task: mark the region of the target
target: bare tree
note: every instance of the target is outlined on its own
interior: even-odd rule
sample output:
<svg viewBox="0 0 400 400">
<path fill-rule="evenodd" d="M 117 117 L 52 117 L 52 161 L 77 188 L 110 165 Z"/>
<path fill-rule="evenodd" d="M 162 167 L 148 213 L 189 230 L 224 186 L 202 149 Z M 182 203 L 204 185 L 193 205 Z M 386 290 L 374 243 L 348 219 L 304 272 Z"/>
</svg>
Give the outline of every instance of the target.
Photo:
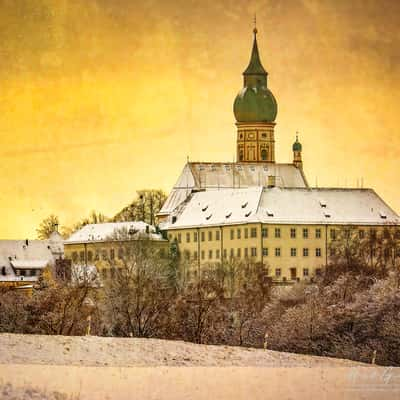
<svg viewBox="0 0 400 400">
<path fill-rule="evenodd" d="M 151 225 L 155 224 L 157 212 L 159 212 L 167 197 L 165 193 L 162 190 L 148 189 L 138 190 L 136 197 L 130 204 L 113 217 L 113 221 L 117 222 L 122 221 L 142 221 Z"/>
<path fill-rule="evenodd" d="M 59 224 L 59 219 L 57 215 L 51 214 L 42 221 L 39 226 L 36 230 L 38 238 L 38 239 L 43 240 L 48 239 L 58 226 Z"/>
</svg>

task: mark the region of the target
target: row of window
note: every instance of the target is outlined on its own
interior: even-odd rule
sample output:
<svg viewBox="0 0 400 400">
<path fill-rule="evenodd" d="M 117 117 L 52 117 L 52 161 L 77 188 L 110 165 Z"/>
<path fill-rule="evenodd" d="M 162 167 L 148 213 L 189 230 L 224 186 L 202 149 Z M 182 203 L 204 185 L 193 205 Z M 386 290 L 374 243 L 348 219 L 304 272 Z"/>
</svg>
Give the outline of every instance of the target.
<svg viewBox="0 0 400 400">
<path fill-rule="evenodd" d="M 104 249 L 99 249 L 94 252 L 90 250 L 87 251 L 87 261 L 90 262 L 95 261 L 99 261 L 100 259 L 105 260 L 115 260 L 116 257 L 121 260 L 125 257 L 130 257 L 130 247 L 125 248 L 119 247 L 116 254 L 115 248 L 108 249 L 110 250 Z M 85 262 L 85 251 L 81 250 L 79 253 L 75 251 L 71 253 L 71 257 L 73 262 Z M 159 251 L 161 256 L 165 256 L 164 249 L 160 248 Z"/>
<path fill-rule="evenodd" d="M 369 231 L 367 231 L 363 229 L 359 229 L 358 232 L 355 232 L 350 229 L 346 229 L 342 230 L 331 228 L 330 231 L 330 239 L 332 240 L 336 240 L 341 232 L 343 232 L 345 238 L 349 238 L 352 234 L 352 233 L 356 233 L 357 234 L 359 239 L 363 239 L 367 237 L 367 234 L 369 238 L 373 238 L 373 239 L 377 237 L 377 229 L 373 228 L 369 229 Z M 384 229 L 383 232 L 383 238 L 388 239 L 391 237 L 391 233 L 388 229 Z M 399 239 L 400 239 L 400 230 L 396 230 L 394 233 L 394 238 Z"/>
<path fill-rule="evenodd" d="M 245 258 L 252 257 L 257 257 L 257 247 L 252 247 L 250 248 L 236 248 L 238 249 L 231 248 L 229 252 L 229 258 L 241 258 L 243 255 Z M 200 259 L 205 260 L 207 255 L 208 260 L 216 259 L 220 259 L 221 253 L 219 249 L 215 250 L 208 250 L 207 254 L 204 249 L 200 253 Z M 282 248 L 278 247 L 274 249 L 274 256 L 278 257 L 282 256 Z M 315 257 L 322 257 L 322 248 L 315 248 Z M 290 248 L 290 256 L 295 257 L 297 256 L 297 248 Z M 302 253 L 304 257 L 308 257 L 310 253 L 309 248 L 303 248 Z M 262 248 L 262 256 L 269 256 L 269 248 Z M 224 248 L 223 253 L 223 257 L 226 258 L 228 257 L 228 250 Z M 196 259 L 198 258 L 198 252 L 194 250 L 193 254 L 193 258 Z M 185 254 L 188 259 L 190 258 L 190 252 L 186 250 Z"/>
<path fill-rule="evenodd" d="M 27 277 L 32 276 L 32 277 L 40 275 L 41 271 L 42 270 L 31 269 L 33 270 L 26 269 L 28 270 L 22 269 L 17 269 L 16 271 L 16 275 L 19 276 L 25 276 Z"/>
<path fill-rule="evenodd" d="M 244 228 L 230 229 L 230 240 L 238 239 L 257 238 L 258 230 L 255 226 L 251 228 Z M 307 239 L 311 237 L 311 228 L 290 228 L 290 238 L 294 239 L 301 236 L 303 239 Z M 211 241 L 215 240 L 219 242 L 221 233 L 220 230 L 210 231 L 204 232 L 200 232 L 200 240 L 203 242 L 207 240 Z M 186 232 L 186 243 L 194 242 L 198 242 L 198 232 L 192 232 L 194 233 Z M 330 232 L 330 240 L 337 240 L 340 230 L 331 227 Z M 275 238 L 282 238 L 282 232 L 281 228 L 275 228 L 273 233 Z M 322 234 L 321 228 L 314 228 L 314 238 L 320 239 Z M 269 232 L 267 227 L 263 227 L 261 230 L 261 234 L 263 238 L 269 237 Z M 364 239 L 368 233 L 364 230 L 359 228 L 358 235 L 360 239 Z M 369 234 L 372 238 L 376 237 L 377 232 L 376 229 L 370 229 Z M 386 238 L 390 238 L 390 233 L 388 230 L 384 230 L 382 235 Z M 176 237 L 178 243 L 182 243 L 182 234 L 178 233 Z M 350 235 L 351 231 L 349 228 L 343 231 L 345 235 Z M 395 237 L 400 239 L 400 230 L 395 231 Z M 173 237 L 171 233 L 169 237 L 171 241 Z"/>
<path fill-rule="evenodd" d="M 238 239 L 257 238 L 258 234 L 258 230 L 256 226 L 251 228 L 244 228 L 230 229 L 230 240 Z M 220 241 L 221 230 L 210 231 L 200 231 L 200 241 L 205 242 L 207 237 L 208 241 Z M 198 232 L 192 232 L 194 233 L 186 232 L 186 243 L 190 243 L 192 239 L 194 243 L 199 241 Z M 310 228 L 302 228 L 302 237 L 306 239 L 310 237 Z M 282 238 L 282 233 L 281 228 L 274 228 L 274 238 Z M 265 227 L 261 229 L 261 234 L 264 239 L 269 237 L 269 229 Z M 290 238 L 297 238 L 297 228 L 290 228 Z M 321 229 L 316 227 L 314 234 L 314 238 L 321 238 Z M 182 243 L 182 234 L 178 233 L 176 237 L 178 243 Z M 168 239 L 172 240 L 174 235 L 170 234 Z"/>
</svg>

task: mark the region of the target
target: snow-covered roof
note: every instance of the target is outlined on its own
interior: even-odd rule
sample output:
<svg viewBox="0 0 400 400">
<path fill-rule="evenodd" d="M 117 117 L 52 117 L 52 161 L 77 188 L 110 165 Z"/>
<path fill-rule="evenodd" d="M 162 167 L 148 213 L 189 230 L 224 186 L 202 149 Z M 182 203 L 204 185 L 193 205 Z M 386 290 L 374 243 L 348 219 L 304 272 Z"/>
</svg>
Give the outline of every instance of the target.
<svg viewBox="0 0 400 400">
<path fill-rule="evenodd" d="M 56 259 L 63 256 L 63 244 L 59 236 L 54 236 L 47 240 L 0 240 L 0 281 L 36 281 L 38 276 L 17 276 L 14 270 L 21 269 L 42 269 L 47 265 L 53 265 Z"/>
<path fill-rule="evenodd" d="M 191 162 L 186 164 L 180 176 L 159 213 L 160 216 L 170 214 L 174 209 L 185 201 L 192 191 L 225 188 L 246 188 L 264 186 L 268 186 L 269 177 L 273 176 L 275 186 L 285 188 L 290 188 L 297 187 L 301 188 L 308 187 L 306 179 L 301 169 L 296 168 L 293 164 L 265 163 L 222 163 L 200 162 Z"/>
<path fill-rule="evenodd" d="M 49 260 L 48 259 L 36 260 L 21 260 L 15 259 L 17 260 L 12 260 L 10 261 L 12 266 L 17 269 L 42 269 L 46 267 L 49 262 Z"/>
<path fill-rule="evenodd" d="M 149 238 L 153 240 L 162 240 L 161 234 L 157 234 L 154 226 L 145 223 L 141 221 L 130 221 L 128 222 L 105 223 L 95 224 L 88 224 L 72 234 L 65 242 L 65 244 L 80 243 L 99 242 L 103 241 L 124 239 L 131 238 L 129 239 Z"/>
<path fill-rule="evenodd" d="M 276 224 L 349 224 L 372 225 L 400 224 L 400 218 L 372 189 L 296 188 L 278 188 L 252 187 L 254 188 L 216 189 L 193 193 L 186 203 L 182 205 L 178 212 L 173 213 L 161 229 L 178 229 L 192 227 L 238 224 L 257 222 Z"/>
</svg>

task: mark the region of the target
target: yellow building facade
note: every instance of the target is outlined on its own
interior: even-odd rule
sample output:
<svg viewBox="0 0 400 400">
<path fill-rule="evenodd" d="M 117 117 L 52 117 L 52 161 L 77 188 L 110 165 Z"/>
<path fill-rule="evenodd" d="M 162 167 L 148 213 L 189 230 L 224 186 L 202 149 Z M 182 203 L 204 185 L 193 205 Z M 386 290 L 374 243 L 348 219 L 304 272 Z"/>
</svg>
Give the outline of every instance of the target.
<svg viewBox="0 0 400 400">
<path fill-rule="evenodd" d="M 319 274 L 322 270 L 336 255 L 336 247 L 348 231 L 362 239 L 367 238 L 371 235 L 383 236 L 386 229 L 390 232 L 390 237 L 398 239 L 400 244 L 400 231 L 398 226 L 360 226 L 292 224 L 263 224 L 250 224 L 170 230 L 168 236 L 170 241 L 175 241 L 182 257 L 190 262 L 194 274 L 197 274 L 196 269 L 201 269 L 213 264 L 231 260 L 244 263 L 262 263 L 268 270 L 268 275 L 276 282 L 293 282 L 303 279 L 307 280 Z M 400 250 L 395 256 L 400 259 Z"/>
<path fill-rule="evenodd" d="M 128 259 L 135 248 L 140 244 L 153 247 L 155 252 L 159 252 L 161 257 L 167 256 L 169 247 L 169 242 L 156 232 L 154 227 L 144 223 L 135 221 L 133 222 L 109 223 L 87 225 L 73 234 L 64 243 L 64 250 L 65 258 L 71 261 L 73 267 L 81 266 L 86 268 L 94 266 L 103 279 L 112 278 L 115 273 L 115 268 L 123 268 L 124 260 Z"/>
</svg>

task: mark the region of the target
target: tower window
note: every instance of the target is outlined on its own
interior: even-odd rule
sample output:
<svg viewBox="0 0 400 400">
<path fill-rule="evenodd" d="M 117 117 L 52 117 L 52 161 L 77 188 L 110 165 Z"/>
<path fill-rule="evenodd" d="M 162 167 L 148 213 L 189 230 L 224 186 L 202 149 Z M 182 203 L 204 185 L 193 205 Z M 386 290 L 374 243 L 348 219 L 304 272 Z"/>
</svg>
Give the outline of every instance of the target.
<svg viewBox="0 0 400 400">
<path fill-rule="evenodd" d="M 243 153 L 242 149 L 239 153 L 239 160 L 242 161 L 243 161 L 244 156 Z"/>
<path fill-rule="evenodd" d="M 261 151 L 261 159 L 263 160 L 267 160 L 267 151 L 268 150 L 264 149 L 262 150 Z"/>
</svg>

